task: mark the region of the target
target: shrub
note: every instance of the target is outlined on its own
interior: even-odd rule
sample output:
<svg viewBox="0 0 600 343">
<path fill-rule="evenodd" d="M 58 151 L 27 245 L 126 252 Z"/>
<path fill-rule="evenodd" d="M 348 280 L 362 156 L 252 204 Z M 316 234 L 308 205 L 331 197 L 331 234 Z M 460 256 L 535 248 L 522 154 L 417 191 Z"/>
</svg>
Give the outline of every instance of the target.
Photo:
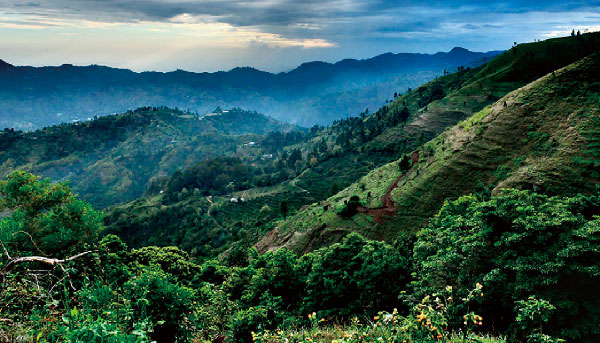
<svg viewBox="0 0 600 343">
<path fill-rule="evenodd" d="M 339 212 L 338 214 L 344 218 L 348 218 L 352 217 L 356 214 L 358 213 L 358 207 L 361 206 L 360 202 L 360 198 L 354 194 L 345 205 Z"/>
<path fill-rule="evenodd" d="M 154 323 L 152 338 L 160 342 L 174 342 L 178 339 L 183 341 L 190 336 L 192 330 L 190 322 L 190 317 L 193 313 L 194 292 L 190 289 L 177 284 L 172 276 L 156 270 L 146 270 L 124 285 L 126 298 L 131 299 L 135 317 L 142 319 L 148 318 L 150 322 Z"/>
</svg>

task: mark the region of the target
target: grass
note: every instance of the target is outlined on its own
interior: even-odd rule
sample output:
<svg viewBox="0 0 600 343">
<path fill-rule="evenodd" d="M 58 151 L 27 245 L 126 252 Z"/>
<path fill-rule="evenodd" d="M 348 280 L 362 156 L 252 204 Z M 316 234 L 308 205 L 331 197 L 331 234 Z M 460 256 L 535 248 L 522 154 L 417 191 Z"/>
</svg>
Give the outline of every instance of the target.
<svg viewBox="0 0 600 343">
<path fill-rule="evenodd" d="M 325 322 L 310 327 L 269 331 L 265 331 L 253 334 L 253 341 L 259 343 L 277 343 L 281 342 L 296 343 L 356 343 L 360 342 L 369 343 L 395 342 L 399 343 L 406 342 L 434 342 L 457 343 L 503 343 L 507 342 L 506 338 L 487 335 L 481 335 L 471 332 L 464 334 L 460 332 L 446 333 L 444 337 L 439 339 L 417 339 L 411 338 L 410 334 L 404 334 L 393 325 L 384 325 L 374 322 L 369 318 L 364 325 L 355 319 L 353 323 L 346 325 L 332 325 Z"/>
<path fill-rule="evenodd" d="M 382 198 L 395 180 L 403 174 L 399 167 L 397 162 L 392 162 L 373 170 L 359 180 L 332 197 L 328 199 L 328 203 L 332 204 L 336 208 L 343 205 L 344 200 L 348 200 L 352 196 L 359 196 L 364 206 L 372 208 L 382 206 Z"/>
</svg>

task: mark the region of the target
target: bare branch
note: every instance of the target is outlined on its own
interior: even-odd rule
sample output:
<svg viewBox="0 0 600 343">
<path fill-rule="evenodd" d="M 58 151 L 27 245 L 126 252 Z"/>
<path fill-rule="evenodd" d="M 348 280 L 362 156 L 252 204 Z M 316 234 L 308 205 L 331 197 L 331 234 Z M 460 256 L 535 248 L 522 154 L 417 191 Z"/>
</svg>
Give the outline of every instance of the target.
<svg viewBox="0 0 600 343">
<path fill-rule="evenodd" d="M 0 277 L 4 276 L 13 268 L 18 264 L 26 262 L 38 262 L 46 264 L 53 266 L 58 265 L 60 266 L 63 263 L 69 262 L 88 254 L 94 251 L 86 251 L 70 257 L 65 259 L 59 259 L 36 256 L 18 257 L 20 258 L 11 259 L 4 267 L 0 272 Z"/>
<path fill-rule="evenodd" d="M 13 237 L 17 234 L 22 233 L 28 236 L 32 244 L 35 248 L 40 254 L 44 254 L 43 253 L 39 248 L 35 242 L 32 236 L 27 232 L 23 230 L 21 230 L 13 233 L 12 236 Z"/>
<path fill-rule="evenodd" d="M 4 245 L 1 239 L 0 241 L 0 245 L 2 245 L 3 250 L 9 260 L 13 260 L 12 259 L 8 251 Z"/>
</svg>

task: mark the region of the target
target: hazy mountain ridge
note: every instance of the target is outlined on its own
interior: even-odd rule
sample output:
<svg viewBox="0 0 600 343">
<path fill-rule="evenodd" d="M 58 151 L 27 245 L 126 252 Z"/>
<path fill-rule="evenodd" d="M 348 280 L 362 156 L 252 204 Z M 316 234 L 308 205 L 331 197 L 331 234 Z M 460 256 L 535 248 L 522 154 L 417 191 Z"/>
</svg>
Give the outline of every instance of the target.
<svg viewBox="0 0 600 343">
<path fill-rule="evenodd" d="M 329 123 L 335 119 L 356 114 L 367 107 L 378 107 L 386 100 L 391 99 L 395 89 L 401 91 L 418 85 L 441 74 L 444 69 L 452 70 L 460 66 L 494 56 L 498 52 L 480 53 L 472 52 L 462 49 L 454 49 L 448 53 L 426 54 L 385 54 L 364 60 L 344 60 L 336 63 L 314 62 L 306 63 L 289 72 L 274 74 L 247 67 L 236 68 L 227 72 L 195 73 L 179 70 L 165 73 L 157 72 L 138 72 L 95 65 L 79 67 L 67 64 L 56 67 L 16 67 L 4 62 L 0 62 L 0 126 L 22 129 L 33 129 L 77 119 L 84 120 L 92 116 L 119 113 L 142 106 L 162 106 L 175 107 L 205 113 L 217 106 L 256 109 L 279 120 L 294 122 L 306 126 Z M 333 112 L 340 105 L 345 110 Z M 369 87 L 378 90 L 369 92 Z"/>
</svg>

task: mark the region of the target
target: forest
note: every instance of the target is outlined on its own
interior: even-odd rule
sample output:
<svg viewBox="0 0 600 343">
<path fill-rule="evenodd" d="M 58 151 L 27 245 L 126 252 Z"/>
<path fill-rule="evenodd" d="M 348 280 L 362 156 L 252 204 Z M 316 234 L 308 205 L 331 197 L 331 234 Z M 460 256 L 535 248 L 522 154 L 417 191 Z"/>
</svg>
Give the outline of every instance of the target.
<svg viewBox="0 0 600 343">
<path fill-rule="evenodd" d="M 300 256 L 284 248 L 260 255 L 255 249 L 231 251 L 223 259 L 195 262 L 188 253 L 175 247 L 145 247 L 132 250 L 115 235 L 103 235 L 102 213 L 77 198 L 65 184 L 54 184 L 19 171 L 0 184 L 3 206 L 13 212 L 2 220 L 2 246 L 5 263 L 1 271 L 3 315 L 4 340 L 12 340 L 24 334 L 37 341 L 100 342 L 168 342 L 233 340 L 243 342 L 277 342 L 285 338 L 293 342 L 324 341 L 332 337 L 345 342 L 377 341 L 456 341 L 478 339 L 483 332 L 498 335 L 488 341 L 521 340 L 549 342 L 564 336 L 581 339 L 598 333 L 593 318 L 598 318 L 598 300 L 593 291 L 600 275 L 598 259 L 600 194 L 567 197 L 542 195 L 529 191 L 507 190 L 495 195 L 485 191 L 448 202 L 417 237 L 402 236 L 393 244 L 368 240 L 358 234 L 350 234 L 340 242 Z M 26 268 L 35 263 L 39 268 Z"/>
</svg>

